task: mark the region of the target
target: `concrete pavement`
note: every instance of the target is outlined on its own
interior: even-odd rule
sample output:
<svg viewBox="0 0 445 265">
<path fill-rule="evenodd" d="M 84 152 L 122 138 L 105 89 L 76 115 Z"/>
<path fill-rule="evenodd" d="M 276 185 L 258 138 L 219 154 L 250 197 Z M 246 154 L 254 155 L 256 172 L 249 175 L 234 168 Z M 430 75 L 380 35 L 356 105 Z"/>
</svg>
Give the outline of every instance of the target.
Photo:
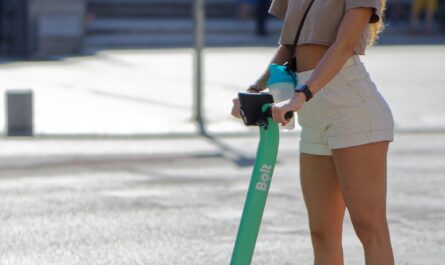
<svg viewBox="0 0 445 265">
<path fill-rule="evenodd" d="M 66 264 L 132 264 L 155 265 L 188 264 L 192 265 L 228 264 L 232 250 L 246 193 L 258 137 L 217 137 L 212 139 L 192 137 L 183 138 L 132 140 L 42 139 L 0 139 L 0 265 Z M 445 262 L 445 195 L 444 162 L 445 134 L 399 134 L 391 146 L 389 156 L 388 199 L 388 217 L 397 265 L 439 265 Z M 253 264 L 311 264 L 312 255 L 305 211 L 298 178 L 298 137 L 286 134 L 281 140 L 279 156 L 254 257 Z M 348 215 L 344 224 L 344 238 L 345 264 L 364 264 L 361 246 L 355 236 Z"/>
<path fill-rule="evenodd" d="M 120 135 L 139 135 L 186 134 L 197 132 L 192 120 L 192 49 L 151 49 L 149 50 L 126 50 L 102 51 L 89 56 L 63 57 L 52 61 L 34 62 L 14 62 L 0 64 L 0 92 L 4 93 L 6 89 L 31 88 L 35 93 L 35 130 L 37 134 Z M 444 77 L 445 45 L 412 45 L 410 46 L 379 46 L 369 49 L 368 54 L 362 58 L 368 68 L 372 78 L 393 109 L 397 130 L 445 130 L 445 111 L 443 103 L 445 99 Z M 237 133 L 249 131 L 240 122 L 229 115 L 232 98 L 254 80 L 263 70 L 273 52 L 272 48 L 248 48 L 209 48 L 205 50 L 204 96 L 204 109 L 209 131 L 213 133 Z M 4 127 L 4 115 L 0 115 L 0 127 Z M 0 109 L 4 110 L 4 102 L 0 99 Z"/>
</svg>

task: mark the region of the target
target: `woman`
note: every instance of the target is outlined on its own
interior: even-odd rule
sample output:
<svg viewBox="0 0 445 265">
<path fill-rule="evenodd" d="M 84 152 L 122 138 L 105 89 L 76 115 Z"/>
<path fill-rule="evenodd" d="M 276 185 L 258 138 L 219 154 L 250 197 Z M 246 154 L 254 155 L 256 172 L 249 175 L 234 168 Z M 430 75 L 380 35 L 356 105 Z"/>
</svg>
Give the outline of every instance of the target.
<svg viewBox="0 0 445 265">
<path fill-rule="evenodd" d="M 310 231 L 316 265 L 325 264 L 330 265 L 343 264 L 342 242 L 342 227 L 345 209 L 348 209 L 355 231 L 363 246 L 367 265 L 390 265 L 394 262 L 386 215 L 386 159 L 389 142 L 393 140 L 393 120 L 391 111 L 373 83 L 358 56 L 364 53 L 366 47 L 373 44 L 381 28 L 385 0 L 314 0 L 304 23 L 295 52 L 297 60 L 297 75 L 301 88 L 292 99 L 276 103 L 272 107 L 272 116 L 275 121 L 284 125 L 289 122 L 283 117 L 287 111 L 298 111 L 298 123 L 302 126 L 300 145 L 300 175 L 303 194 L 308 213 Z M 273 0 L 269 13 L 284 20 L 278 48 L 270 63 L 283 64 L 288 58 L 288 47 L 293 43 L 296 31 L 303 15 L 311 0 Z M 267 71 L 247 90 L 254 93 L 264 89 L 268 75 Z M 239 103 L 236 97 L 233 101 L 232 115 L 239 118 Z M 303 89 L 307 93 L 300 93 Z"/>
</svg>

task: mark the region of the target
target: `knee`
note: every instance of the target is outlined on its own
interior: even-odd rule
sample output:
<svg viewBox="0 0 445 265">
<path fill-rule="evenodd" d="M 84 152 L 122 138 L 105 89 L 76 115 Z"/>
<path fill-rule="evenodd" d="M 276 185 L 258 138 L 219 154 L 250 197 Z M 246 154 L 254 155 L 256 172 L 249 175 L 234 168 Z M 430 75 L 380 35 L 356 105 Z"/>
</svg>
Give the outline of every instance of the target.
<svg viewBox="0 0 445 265">
<path fill-rule="evenodd" d="M 332 231 L 321 230 L 311 229 L 310 233 L 313 246 L 315 250 L 322 249 L 326 249 L 337 248 L 341 246 L 341 235 L 337 235 L 340 234 Z"/>
<path fill-rule="evenodd" d="M 365 245 L 374 243 L 383 242 L 388 238 L 389 234 L 387 225 L 386 220 L 381 222 L 373 221 L 368 219 L 366 220 L 354 220 L 352 221 L 355 232 L 360 241 Z"/>
</svg>

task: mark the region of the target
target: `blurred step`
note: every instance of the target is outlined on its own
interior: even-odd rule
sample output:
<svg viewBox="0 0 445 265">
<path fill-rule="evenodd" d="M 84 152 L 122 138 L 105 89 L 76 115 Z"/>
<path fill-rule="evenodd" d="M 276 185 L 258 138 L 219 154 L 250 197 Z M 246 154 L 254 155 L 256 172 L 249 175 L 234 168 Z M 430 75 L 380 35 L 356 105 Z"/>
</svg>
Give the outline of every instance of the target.
<svg viewBox="0 0 445 265">
<path fill-rule="evenodd" d="M 177 34 L 173 35 L 157 34 L 115 34 L 111 35 L 97 35 L 89 37 L 85 40 L 84 51 L 92 51 L 100 49 L 127 48 L 168 47 L 191 47 L 193 44 L 193 35 L 189 34 Z M 276 35 L 261 36 L 257 36 L 254 34 L 249 35 L 233 34 L 208 34 L 206 37 L 206 46 L 268 46 L 277 44 L 278 38 Z"/>
<path fill-rule="evenodd" d="M 193 42 L 193 23 L 191 19 L 178 19 L 174 20 L 158 19 L 118 19 L 97 19 L 88 27 L 86 39 L 84 43 L 85 50 L 112 48 L 156 47 L 192 46 Z M 281 30 L 281 21 L 274 19 L 269 20 L 267 26 L 269 34 L 266 36 L 259 36 L 255 35 L 255 25 L 254 21 L 243 21 L 232 19 L 212 19 L 206 21 L 206 41 L 208 46 L 247 45 L 275 45 L 278 40 L 279 34 Z"/>
<path fill-rule="evenodd" d="M 152 18 L 163 17 L 180 18 L 191 17 L 192 15 L 193 0 L 93 0 L 88 2 L 88 10 L 93 13 L 98 17 L 104 18 L 111 17 L 123 17 L 132 18 L 139 17 Z M 238 0 L 206 0 L 206 12 L 207 16 L 213 18 L 232 17 L 236 17 L 238 8 Z"/>
<path fill-rule="evenodd" d="M 193 21 L 189 19 L 136 19 L 108 18 L 110 19 L 96 19 L 88 26 L 87 35 L 102 34 L 131 33 L 163 33 L 167 34 L 180 33 L 192 33 L 194 29 L 193 26 Z M 208 19 L 205 23 L 206 32 L 211 33 L 237 33 L 242 34 L 247 33 L 251 33 L 255 31 L 255 22 L 251 20 L 246 21 L 234 19 Z M 267 22 L 267 26 L 270 33 L 279 33 L 281 29 L 281 21 L 274 19 L 272 19 Z"/>
</svg>

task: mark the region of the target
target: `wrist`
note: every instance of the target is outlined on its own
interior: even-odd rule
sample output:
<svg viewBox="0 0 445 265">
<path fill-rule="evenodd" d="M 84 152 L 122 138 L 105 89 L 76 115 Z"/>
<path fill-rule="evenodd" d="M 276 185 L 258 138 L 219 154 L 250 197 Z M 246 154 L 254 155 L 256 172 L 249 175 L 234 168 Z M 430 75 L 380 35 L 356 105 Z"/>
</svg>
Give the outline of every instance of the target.
<svg viewBox="0 0 445 265">
<path fill-rule="evenodd" d="M 291 98 L 290 103 L 291 109 L 294 111 L 298 110 L 306 101 L 306 98 L 304 94 L 302 93 L 295 93 L 293 97 Z"/>
<path fill-rule="evenodd" d="M 313 96 L 313 94 L 311 90 L 307 84 L 299 84 L 295 87 L 294 91 L 298 94 L 302 94 L 305 100 L 305 101 L 309 101 Z"/>
<path fill-rule="evenodd" d="M 252 86 L 248 86 L 250 87 L 246 89 L 247 92 L 254 93 L 260 93 L 261 91 L 261 89 L 254 85 L 250 85 Z"/>
<path fill-rule="evenodd" d="M 262 77 L 258 79 L 253 83 L 253 87 L 254 86 L 260 90 L 261 91 L 266 89 L 267 87 L 267 78 L 265 81 L 263 77 Z"/>
<path fill-rule="evenodd" d="M 293 101 L 298 102 L 303 102 L 303 103 L 307 101 L 307 99 L 304 93 L 299 92 L 295 92 L 294 95 L 294 97 L 292 99 Z"/>
</svg>

